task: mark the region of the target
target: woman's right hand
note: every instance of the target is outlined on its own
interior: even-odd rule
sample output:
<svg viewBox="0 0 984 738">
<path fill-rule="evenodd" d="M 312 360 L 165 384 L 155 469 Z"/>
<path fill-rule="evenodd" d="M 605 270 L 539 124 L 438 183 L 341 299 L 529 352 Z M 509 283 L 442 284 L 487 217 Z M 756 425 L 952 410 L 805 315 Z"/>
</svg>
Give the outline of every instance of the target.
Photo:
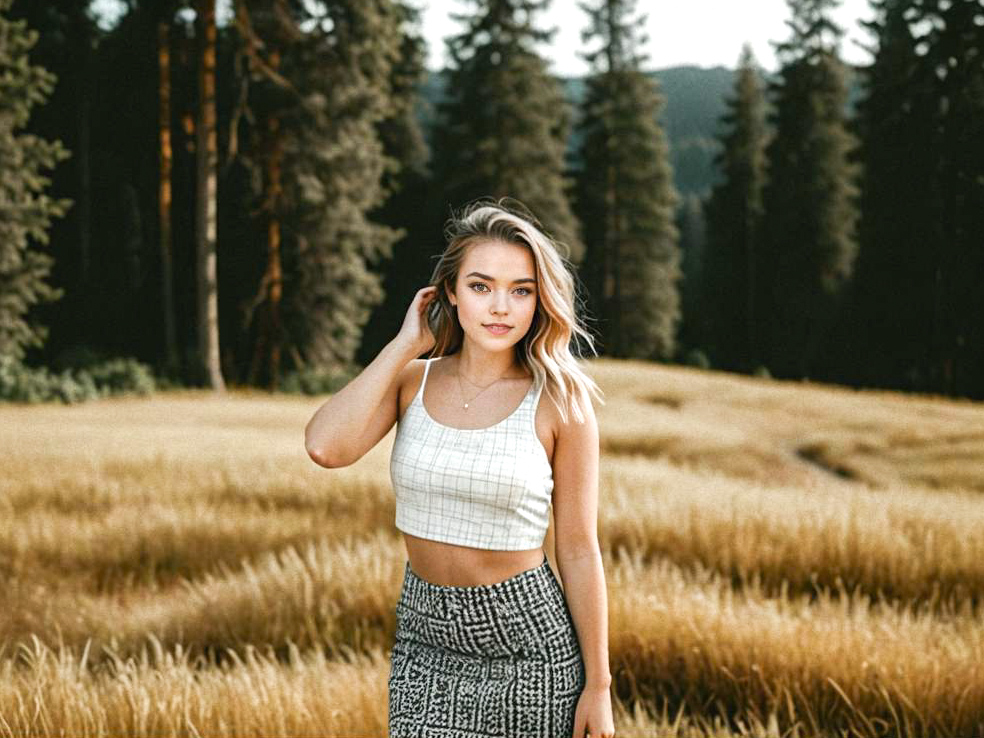
<svg viewBox="0 0 984 738">
<path fill-rule="evenodd" d="M 396 338 L 419 348 L 417 355 L 427 352 L 435 345 L 436 341 L 426 317 L 428 308 L 437 295 L 437 286 L 428 286 L 417 291 L 407 312 L 401 328 Z"/>
</svg>

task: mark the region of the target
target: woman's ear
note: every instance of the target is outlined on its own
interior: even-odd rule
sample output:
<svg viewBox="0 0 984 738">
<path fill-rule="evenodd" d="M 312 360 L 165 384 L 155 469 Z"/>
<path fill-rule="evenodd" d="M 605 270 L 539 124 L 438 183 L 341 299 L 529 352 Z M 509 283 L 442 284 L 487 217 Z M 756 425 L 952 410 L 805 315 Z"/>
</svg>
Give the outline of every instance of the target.
<svg viewBox="0 0 984 738">
<path fill-rule="evenodd" d="M 444 286 L 448 300 L 452 306 L 456 304 L 456 300 L 452 292 L 449 288 L 446 282 Z"/>
</svg>

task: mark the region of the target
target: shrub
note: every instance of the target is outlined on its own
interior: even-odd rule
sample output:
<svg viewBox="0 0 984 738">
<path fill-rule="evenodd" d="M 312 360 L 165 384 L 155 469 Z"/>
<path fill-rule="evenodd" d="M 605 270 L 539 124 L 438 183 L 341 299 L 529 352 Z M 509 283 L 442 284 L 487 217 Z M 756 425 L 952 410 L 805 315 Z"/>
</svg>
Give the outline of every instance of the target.
<svg viewBox="0 0 984 738">
<path fill-rule="evenodd" d="M 50 368 L 55 371 L 61 371 L 65 369 L 77 370 L 85 368 L 110 358 L 100 350 L 85 344 L 76 344 L 61 350 L 51 361 Z"/>
<path fill-rule="evenodd" d="M 292 371 L 281 378 L 278 389 L 283 392 L 289 393 L 313 395 L 336 393 L 357 375 L 360 369 L 348 367 L 330 369 L 308 368 Z"/>
<path fill-rule="evenodd" d="M 107 394 L 113 395 L 130 393 L 143 395 L 152 393 L 156 388 L 155 380 L 151 369 L 146 365 L 132 358 L 114 358 L 88 367 L 79 371 L 79 375 L 88 375 L 97 386 Z"/>
<path fill-rule="evenodd" d="M 65 368 L 55 372 L 46 367 L 29 367 L 9 357 L 2 357 L 0 361 L 0 400 L 7 401 L 33 403 L 60 401 L 66 404 L 85 401 L 118 394 L 147 394 L 155 391 L 156 385 L 151 370 L 145 365 L 131 358 L 115 358 L 80 368 Z"/>
<path fill-rule="evenodd" d="M 711 363 L 705 352 L 701 349 L 694 348 L 689 350 L 688 350 L 684 358 L 684 364 L 704 369 L 711 369 Z"/>
</svg>

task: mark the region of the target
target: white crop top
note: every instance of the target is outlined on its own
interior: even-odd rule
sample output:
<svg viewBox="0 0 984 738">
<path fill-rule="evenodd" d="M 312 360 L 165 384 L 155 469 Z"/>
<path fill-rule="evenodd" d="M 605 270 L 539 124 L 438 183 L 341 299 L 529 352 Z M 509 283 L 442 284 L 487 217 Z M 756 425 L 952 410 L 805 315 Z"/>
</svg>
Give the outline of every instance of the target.
<svg viewBox="0 0 984 738">
<path fill-rule="evenodd" d="M 546 452 L 535 431 L 535 414 L 542 387 L 533 385 L 513 414 L 488 428 L 460 429 L 441 424 L 432 419 L 423 404 L 424 387 L 432 359 L 428 358 L 420 388 L 400 420 L 391 456 L 390 470 L 396 501 L 396 527 L 405 533 L 432 540 L 483 549 L 508 550 L 528 550 L 542 545 L 548 525 L 554 484 L 552 470 Z"/>
</svg>

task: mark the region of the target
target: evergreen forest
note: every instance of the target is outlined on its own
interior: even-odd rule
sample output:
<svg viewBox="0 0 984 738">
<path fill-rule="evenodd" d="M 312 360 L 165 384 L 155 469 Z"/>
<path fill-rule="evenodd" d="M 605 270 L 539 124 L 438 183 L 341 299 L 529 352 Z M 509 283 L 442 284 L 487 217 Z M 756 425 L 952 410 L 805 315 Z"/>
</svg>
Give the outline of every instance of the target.
<svg viewBox="0 0 984 738">
<path fill-rule="evenodd" d="M 787 36 L 774 40 L 780 66 L 767 74 L 747 47 L 734 67 L 649 69 L 632 2 L 587 5 L 580 20 L 590 73 L 582 78 L 554 78 L 539 52 L 559 23 L 546 0 L 472 0 L 458 13 L 459 33 L 448 38 L 449 67 L 428 71 L 420 8 L 400 0 L 236 0 L 220 25 L 214 0 L 130 0 L 113 24 L 102 23 L 88 1 L 1 2 L 0 168 L 6 194 L 0 207 L 0 388 L 5 399 L 81 398 L 110 386 L 248 387 L 307 392 L 332 391 L 348 381 L 396 332 L 414 292 L 427 283 L 447 216 L 477 197 L 513 197 L 526 204 L 569 251 L 600 354 L 755 375 L 983 399 L 984 374 L 984 9 L 978 0 L 871 0 L 868 65 L 854 68 L 840 59 L 844 31 L 830 19 L 835 0 L 788 0 Z"/>
</svg>

